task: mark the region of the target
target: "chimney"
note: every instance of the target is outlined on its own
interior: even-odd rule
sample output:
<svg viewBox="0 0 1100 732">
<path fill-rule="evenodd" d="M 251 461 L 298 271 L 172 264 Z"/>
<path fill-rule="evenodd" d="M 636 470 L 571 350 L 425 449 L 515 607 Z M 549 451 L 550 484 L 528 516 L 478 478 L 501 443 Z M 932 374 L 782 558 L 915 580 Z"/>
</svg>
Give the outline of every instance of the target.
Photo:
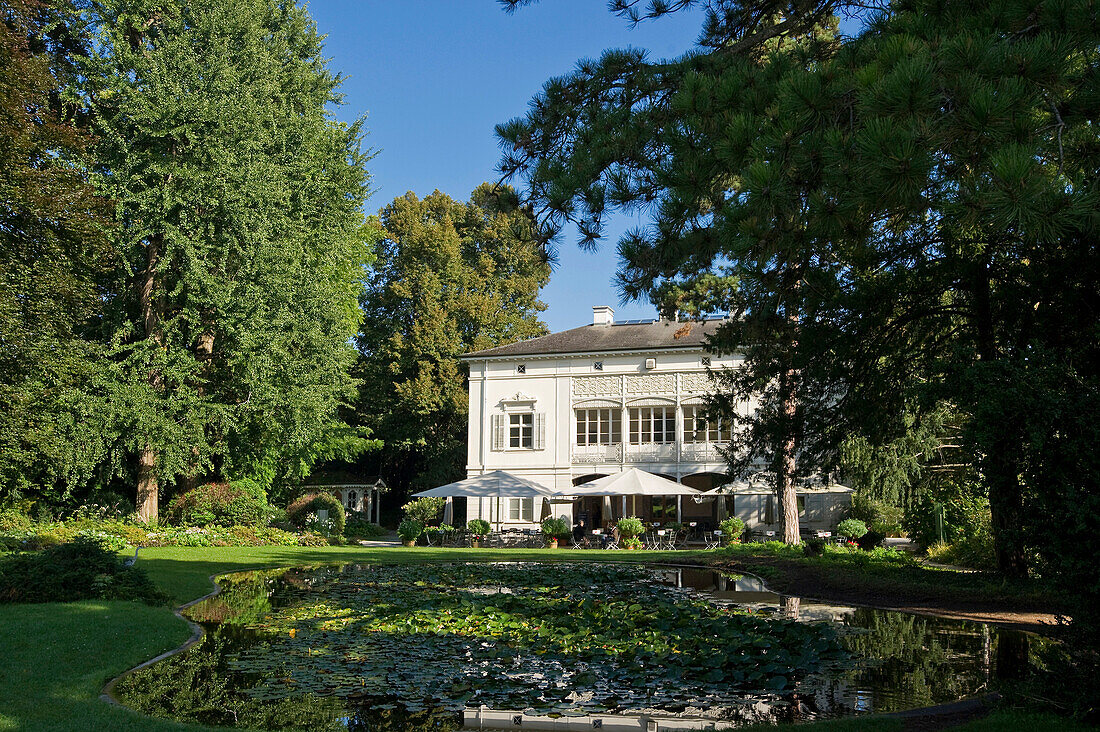
<svg viewBox="0 0 1100 732">
<path fill-rule="evenodd" d="M 593 325 L 611 325 L 614 321 L 614 311 L 612 307 L 608 306 L 595 306 L 593 309 Z"/>
</svg>

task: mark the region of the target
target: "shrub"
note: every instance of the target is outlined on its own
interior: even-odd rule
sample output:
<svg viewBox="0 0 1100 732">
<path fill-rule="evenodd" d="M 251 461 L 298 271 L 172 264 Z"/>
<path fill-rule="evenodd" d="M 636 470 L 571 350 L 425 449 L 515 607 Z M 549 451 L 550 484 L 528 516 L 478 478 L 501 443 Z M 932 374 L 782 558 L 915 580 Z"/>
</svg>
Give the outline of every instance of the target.
<svg viewBox="0 0 1100 732">
<path fill-rule="evenodd" d="M 909 508 L 905 515 L 904 526 L 909 536 L 921 546 L 928 547 L 940 541 L 937 518 L 937 504 L 942 508 L 943 522 L 943 538 L 946 543 L 954 544 L 990 523 L 990 511 L 987 498 L 981 494 L 980 489 L 971 485 L 951 483 L 931 489 Z"/>
<path fill-rule="evenodd" d="M 260 525 L 266 523 L 270 510 L 264 490 L 254 480 L 244 479 L 227 483 L 210 483 L 202 485 L 175 497 L 169 504 L 166 514 L 168 521 L 178 525 L 203 527 L 213 525 L 225 526 L 240 525 Z"/>
<path fill-rule="evenodd" d="M 857 539 L 865 535 L 868 531 L 867 527 L 864 522 L 857 519 L 845 519 L 838 524 L 837 531 L 839 535 L 852 540 Z"/>
<path fill-rule="evenodd" d="M 728 517 L 719 524 L 719 528 L 723 533 L 723 541 L 728 544 L 736 542 L 743 532 L 745 527 L 744 523 L 739 517 Z"/>
<path fill-rule="evenodd" d="M 403 505 L 402 509 L 405 513 L 405 517 L 417 521 L 425 525 L 435 522 L 441 515 L 444 509 L 446 503 L 446 499 L 441 497 L 421 497 Z"/>
<path fill-rule="evenodd" d="M 86 529 L 79 531 L 76 535 L 75 540 L 80 541 L 92 541 L 101 545 L 116 553 L 126 548 L 127 544 L 126 540 L 112 534 L 108 534 L 100 531 Z"/>
<path fill-rule="evenodd" d="M 815 537 L 812 537 L 803 542 L 803 549 L 806 556 L 813 557 L 819 556 L 824 553 L 826 544 L 824 539 Z"/>
<path fill-rule="evenodd" d="M 639 536 L 645 532 L 644 525 L 640 519 L 636 517 L 624 517 L 618 521 L 617 526 L 620 536 L 624 539 L 628 539 Z"/>
<path fill-rule="evenodd" d="M 309 522 L 317 520 L 308 518 L 315 515 L 317 510 L 328 510 L 329 518 L 333 521 L 332 534 L 342 534 L 345 528 L 346 516 L 344 508 L 338 499 L 328 493 L 308 493 L 294 500 L 286 509 L 288 519 L 293 526 L 302 529 L 308 528 Z"/>
<path fill-rule="evenodd" d="M 30 517 L 17 509 L 13 508 L 7 508 L 0 511 L 0 532 L 8 533 L 17 532 L 25 532 L 31 529 L 33 522 Z"/>
<path fill-rule="evenodd" d="M 884 533 L 874 530 L 868 530 L 865 534 L 856 540 L 858 545 L 862 550 L 869 551 L 882 546 L 886 537 Z"/>
<path fill-rule="evenodd" d="M 350 538 L 377 538 L 385 535 L 385 530 L 381 527 L 371 522 L 365 513 L 356 511 L 351 511 L 346 513 L 346 521 L 344 531 L 344 535 Z"/>
<path fill-rule="evenodd" d="M 54 546 L 37 553 L 14 554 L 0 559 L 0 602 L 67 602 L 88 599 L 140 600 L 152 604 L 162 604 L 168 601 L 167 596 L 156 588 L 139 566 L 126 567 L 118 554 L 99 537 L 81 535 L 71 542 Z"/>
<path fill-rule="evenodd" d="M 414 541 L 424 532 L 424 523 L 413 519 L 405 519 L 398 526 L 397 532 L 401 539 L 405 541 Z"/>
<path fill-rule="evenodd" d="M 680 522 L 668 522 L 663 525 L 662 529 L 678 532 L 682 531 L 684 529 L 684 525 Z"/>
<path fill-rule="evenodd" d="M 622 540 L 622 548 L 627 549 L 636 550 L 642 547 L 641 541 L 635 536 L 627 537 Z"/>
<path fill-rule="evenodd" d="M 548 518 L 541 522 L 541 532 L 549 539 L 563 539 L 568 538 L 571 534 L 571 530 L 567 521 L 561 518 Z"/>
<path fill-rule="evenodd" d="M 851 518 L 859 519 L 867 525 L 884 534 L 899 533 L 903 531 L 904 512 L 902 508 L 888 502 L 865 495 L 854 494 L 849 513 Z"/>
<path fill-rule="evenodd" d="M 329 545 L 329 541 L 326 537 L 315 534 L 307 534 L 298 535 L 297 542 L 299 546 L 306 547 L 323 547 Z"/>
<path fill-rule="evenodd" d="M 467 523 L 467 531 L 471 534 L 478 537 L 486 537 L 491 531 L 491 526 L 488 521 L 481 519 L 473 519 Z"/>
</svg>

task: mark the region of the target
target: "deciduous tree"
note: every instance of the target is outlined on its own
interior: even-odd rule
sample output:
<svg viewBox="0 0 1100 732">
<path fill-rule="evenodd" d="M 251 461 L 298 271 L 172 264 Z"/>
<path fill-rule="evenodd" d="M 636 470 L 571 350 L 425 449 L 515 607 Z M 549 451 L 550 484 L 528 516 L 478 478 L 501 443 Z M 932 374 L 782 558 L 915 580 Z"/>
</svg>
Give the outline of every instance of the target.
<svg viewBox="0 0 1100 732">
<path fill-rule="evenodd" d="M 468 402 L 465 367 L 457 359 L 461 354 L 546 333 L 537 314 L 546 308 L 537 295 L 549 279 L 550 269 L 536 238 L 533 217 L 510 189 L 483 184 L 474 191 L 469 202 L 463 204 L 438 191 L 422 199 L 411 193 L 396 199 L 379 213 L 385 232 L 363 302 L 364 320 L 358 343 L 363 356 L 360 413 L 368 426 L 385 442 L 381 460 L 387 482 L 398 488 L 438 485 L 464 476 Z"/>
<path fill-rule="evenodd" d="M 117 223 L 112 240 L 122 262 L 106 304 L 104 338 L 111 348 L 111 375 L 102 385 L 107 439 L 102 446 L 107 462 L 136 461 L 137 505 L 143 518 L 155 519 L 161 486 L 199 476 L 255 477 L 266 483 L 297 479 L 307 472 L 321 442 L 352 450 L 365 444 L 338 419 L 337 409 L 354 390 L 352 340 L 359 324 L 357 306 L 371 238 L 360 211 L 368 186 L 361 126 L 334 122 L 327 108 L 339 102 L 339 77 L 326 67 L 321 38 L 305 10 L 290 0 L 245 0 L 235 3 L 105 0 L 87 13 L 95 54 L 88 59 L 87 76 L 103 78 L 105 89 L 92 100 L 101 141 L 97 149 L 99 185 L 116 201 Z"/>
</svg>

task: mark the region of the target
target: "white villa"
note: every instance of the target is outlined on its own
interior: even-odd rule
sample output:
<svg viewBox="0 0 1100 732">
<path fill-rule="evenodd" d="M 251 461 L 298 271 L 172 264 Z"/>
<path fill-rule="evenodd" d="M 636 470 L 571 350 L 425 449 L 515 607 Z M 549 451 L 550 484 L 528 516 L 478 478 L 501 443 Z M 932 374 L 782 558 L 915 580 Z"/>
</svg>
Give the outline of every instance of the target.
<svg viewBox="0 0 1100 732">
<path fill-rule="evenodd" d="M 593 307 L 593 324 L 464 355 L 470 369 L 467 477 L 501 469 L 559 491 L 631 467 L 661 475 L 704 492 L 727 482 L 726 465 L 718 449 L 730 439 L 729 425 L 702 421 L 704 397 L 711 385 L 706 368 L 737 367 L 742 358 L 736 354 L 715 357 L 704 352 L 705 337 L 714 333 L 722 321 L 682 322 L 666 320 L 614 322 L 612 307 Z M 633 497 L 626 510 L 648 522 L 683 521 L 713 526 L 726 509 L 742 517 L 749 529 L 775 528 L 774 496 L 750 495 L 698 502 L 692 498 Z M 460 525 L 473 518 L 483 518 L 508 528 L 528 528 L 545 516 L 542 498 L 505 498 L 498 501 L 491 499 L 455 499 L 454 522 Z M 571 521 L 583 517 L 590 528 L 622 517 L 620 501 L 588 496 L 578 500 L 554 499 L 549 512 Z M 813 528 L 834 527 L 849 496 L 838 491 L 810 490 L 800 500 L 804 523 Z"/>
</svg>

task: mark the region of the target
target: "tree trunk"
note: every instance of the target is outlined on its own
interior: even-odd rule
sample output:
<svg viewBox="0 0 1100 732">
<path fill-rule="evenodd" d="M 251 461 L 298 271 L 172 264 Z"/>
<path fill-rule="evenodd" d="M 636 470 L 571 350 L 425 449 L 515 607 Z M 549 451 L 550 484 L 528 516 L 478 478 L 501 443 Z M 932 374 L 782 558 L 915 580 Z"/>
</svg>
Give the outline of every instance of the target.
<svg viewBox="0 0 1100 732">
<path fill-rule="evenodd" d="M 163 305 L 156 290 L 157 268 L 163 239 L 159 234 L 151 237 L 147 245 L 147 265 L 140 282 L 138 297 L 142 320 L 146 337 L 160 347 L 164 348 L 164 338 L 161 326 Z M 140 519 L 147 523 L 153 523 L 158 519 L 159 496 L 159 481 L 157 466 L 159 454 L 153 446 L 147 444 L 138 454 L 136 502 Z M 155 393 L 159 392 L 164 384 L 159 368 L 151 368 L 148 377 L 148 382 Z"/>
<path fill-rule="evenodd" d="M 1006 413 L 992 418 L 987 415 L 985 429 L 996 436 L 981 446 L 984 454 L 979 463 L 988 487 L 995 552 L 999 570 L 1008 577 L 1020 578 L 1028 576 L 1028 564 L 1020 529 L 1024 518 L 1023 493 L 1016 456 L 1019 449 L 1019 440 L 1012 438 L 1018 431 L 1019 420 L 1016 415 Z M 978 359 L 991 367 L 1003 358 L 995 337 L 991 301 L 991 285 L 988 262 L 983 262 L 978 270 L 973 287 L 972 315 L 977 337 Z"/>
<path fill-rule="evenodd" d="M 794 432 L 794 424 L 796 413 L 796 404 L 793 386 L 793 372 L 789 372 L 785 375 L 782 387 L 783 409 L 787 424 L 787 430 L 780 444 L 775 459 L 776 491 L 778 502 L 778 511 L 782 534 L 781 539 L 784 543 L 793 545 L 800 543 L 799 522 L 796 489 L 795 485 L 797 444 Z"/>
<path fill-rule="evenodd" d="M 1025 578 L 1029 572 L 1024 543 L 1020 534 L 1024 517 L 1023 491 L 1015 461 L 1012 457 L 1013 448 L 1006 439 L 998 439 L 989 447 L 982 461 L 982 471 L 988 485 L 995 554 L 999 570 L 1008 577 Z"/>
<path fill-rule="evenodd" d="M 148 523 L 154 522 L 158 519 L 159 485 L 157 474 L 157 452 L 150 448 L 139 450 L 138 459 L 137 493 L 136 502 L 137 512 L 141 521 Z"/>
</svg>

